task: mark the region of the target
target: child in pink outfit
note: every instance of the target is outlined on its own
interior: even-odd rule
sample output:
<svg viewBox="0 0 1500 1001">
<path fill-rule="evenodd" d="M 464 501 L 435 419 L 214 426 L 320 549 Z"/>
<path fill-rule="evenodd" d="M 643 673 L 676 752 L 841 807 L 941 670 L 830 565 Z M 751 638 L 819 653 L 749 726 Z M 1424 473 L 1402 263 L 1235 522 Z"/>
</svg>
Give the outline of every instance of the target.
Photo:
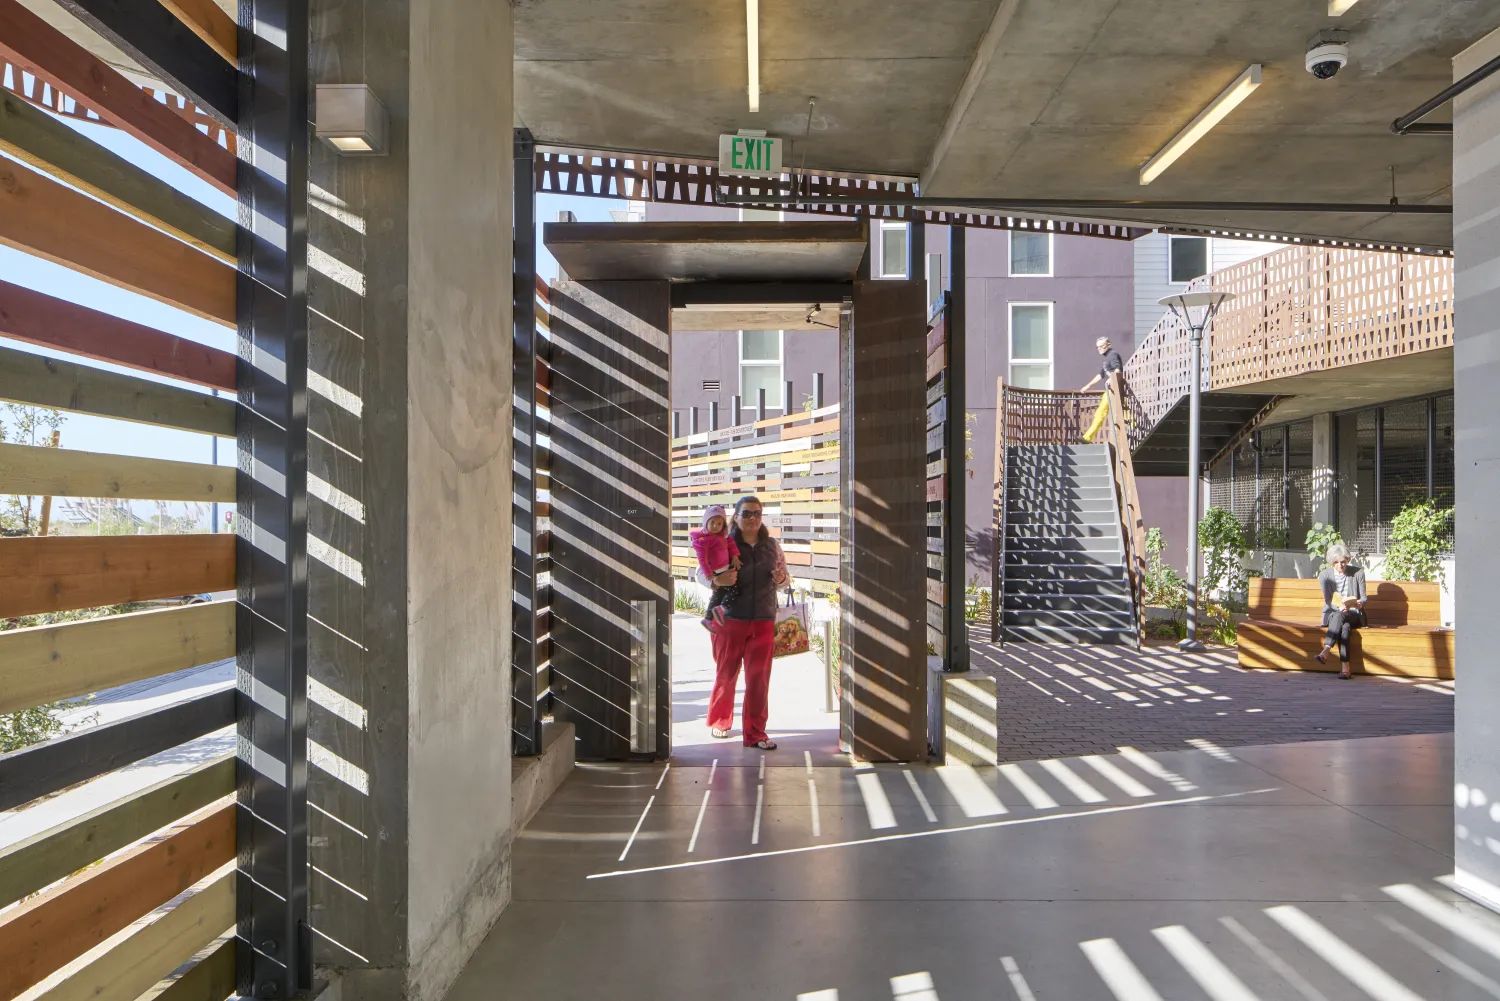
<svg viewBox="0 0 1500 1001">
<path fill-rule="evenodd" d="M 702 528 L 690 531 L 690 541 L 703 576 L 711 582 L 713 577 L 730 569 L 738 569 L 740 563 L 738 547 L 730 536 L 725 508 L 721 505 L 710 505 L 705 509 Z M 702 625 L 714 632 L 723 618 L 725 608 L 738 593 L 738 586 L 714 586 Z"/>
</svg>

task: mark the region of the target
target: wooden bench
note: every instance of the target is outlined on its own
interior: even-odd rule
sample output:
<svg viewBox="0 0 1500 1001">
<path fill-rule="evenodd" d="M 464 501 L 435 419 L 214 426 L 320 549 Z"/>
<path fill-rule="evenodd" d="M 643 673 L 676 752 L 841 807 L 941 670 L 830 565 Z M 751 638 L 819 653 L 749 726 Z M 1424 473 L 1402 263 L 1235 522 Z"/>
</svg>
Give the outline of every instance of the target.
<svg viewBox="0 0 1500 1001">
<path fill-rule="evenodd" d="M 1454 678 L 1454 631 L 1441 627 L 1439 586 L 1435 583 L 1368 581 L 1365 611 L 1369 626 L 1355 631 L 1350 651 L 1353 673 L 1445 679 Z M 1279 578 L 1251 578 L 1248 592 L 1249 618 L 1237 626 L 1238 662 L 1241 667 L 1337 672 L 1340 668 L 1336 649 L 1330 653 L 1324 665 L 1311 658 L 1321 647 L 1326 634 L 1322 622 L 1323 597 L 1317 579 Z"/>
</svg>

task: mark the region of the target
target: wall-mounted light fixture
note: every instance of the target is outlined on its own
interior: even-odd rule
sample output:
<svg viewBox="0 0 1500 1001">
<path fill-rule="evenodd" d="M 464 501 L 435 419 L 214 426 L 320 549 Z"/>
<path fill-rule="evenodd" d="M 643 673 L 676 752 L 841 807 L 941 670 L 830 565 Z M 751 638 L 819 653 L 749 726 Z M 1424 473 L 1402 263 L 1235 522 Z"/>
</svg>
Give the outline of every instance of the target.
<svg viewBox="0 0 1500 1001">
<path fill-rule="evenodd" d="M 1227 88 L 1222 92 L 1140 169 L 1140 185 L 1149 184 L 1253 93 L 1261 84 L 1261 64 L 1252 64 Z"/>
<path fill-rule="evenodd" d="M 387 110 L 366 84 L 318 84 L 316 88 L 315 123 L 316 135 L 340 153 L 347 155 L 382 155 L 388 152 L 389 118 Z"/>
</svg>

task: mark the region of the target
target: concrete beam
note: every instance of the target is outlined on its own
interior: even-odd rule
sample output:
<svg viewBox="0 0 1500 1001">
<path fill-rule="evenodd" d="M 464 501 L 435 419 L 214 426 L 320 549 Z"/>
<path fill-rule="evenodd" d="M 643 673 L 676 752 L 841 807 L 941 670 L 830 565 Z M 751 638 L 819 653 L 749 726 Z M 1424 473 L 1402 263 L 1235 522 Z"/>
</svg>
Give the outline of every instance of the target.
<svg viewBox="0 0 1500 1001">
<path fill-rule="evenodd" d="M 942 163 L 982 83 L 1001 40 L 1020 5 L 1020 0 L 1000 0 L 985 34 L 981 37 L 962 84 L 946 117 L 944 124 L 920 177 L 920 190 L 925 192 Z"/>
</svg>

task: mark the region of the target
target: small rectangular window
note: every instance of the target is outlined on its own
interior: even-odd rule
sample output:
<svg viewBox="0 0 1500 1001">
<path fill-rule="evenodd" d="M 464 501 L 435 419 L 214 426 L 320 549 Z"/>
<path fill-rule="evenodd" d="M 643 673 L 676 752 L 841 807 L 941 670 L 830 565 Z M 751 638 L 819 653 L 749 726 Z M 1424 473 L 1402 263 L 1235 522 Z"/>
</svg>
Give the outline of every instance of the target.
<svg viewBox="0 0 1500 1001">
<path fill-rule="evenodd" d="M 908 236 L 908 228 L 906 223 L 898 223 L 882 222 L 880 226 L 880 277 L 893 278 L 907 278 Z"/>
<path fill-rule="evenodd" d="M 764 389 L 766 393 L 766 404 L 768 408 L 781 409 L 783 391 L 780 365 L 745 365 L 742 369 L 742 405 L 749 410 L 757 406 L 759 390 Z"/>
<path fill-rule="evenodd" d="M 782 330 L 742 330 L 740 334 L 740 390 L 742 405 L 748 410 L 757 406 L 759 390 L 765 389 L 767 408 L 782 409 L 783 403 Z"/>
<path fill-rule="evenodd" d="M 1015 276 L 1050 276 L 1052 272 L 1051 251 L 1051 234 L 1043 232 L 1010 231 L 1010 275 Z"/>
<path fill-rule="evenodd" d="M 1209 256 L 1208 237 L 1172 236 L 1169 240 L 1169 280 L 1173 283 L 1187 283 L 1208 273 L 1209 269 Z"/>
<path fill-rule="evenodd" d="M 1010 307 L 1010 379 L 1010 384 L 1020 388 L 1051 389 L 1053 385 L 1052 368 L 1052 303 L 1012 303 Z"/>
<path fill-rule="evenodd" d="M 747 330 L 742 332 L 742 342 L 741 361 L 780 361 L 780 330 Z"/>
</svg>

